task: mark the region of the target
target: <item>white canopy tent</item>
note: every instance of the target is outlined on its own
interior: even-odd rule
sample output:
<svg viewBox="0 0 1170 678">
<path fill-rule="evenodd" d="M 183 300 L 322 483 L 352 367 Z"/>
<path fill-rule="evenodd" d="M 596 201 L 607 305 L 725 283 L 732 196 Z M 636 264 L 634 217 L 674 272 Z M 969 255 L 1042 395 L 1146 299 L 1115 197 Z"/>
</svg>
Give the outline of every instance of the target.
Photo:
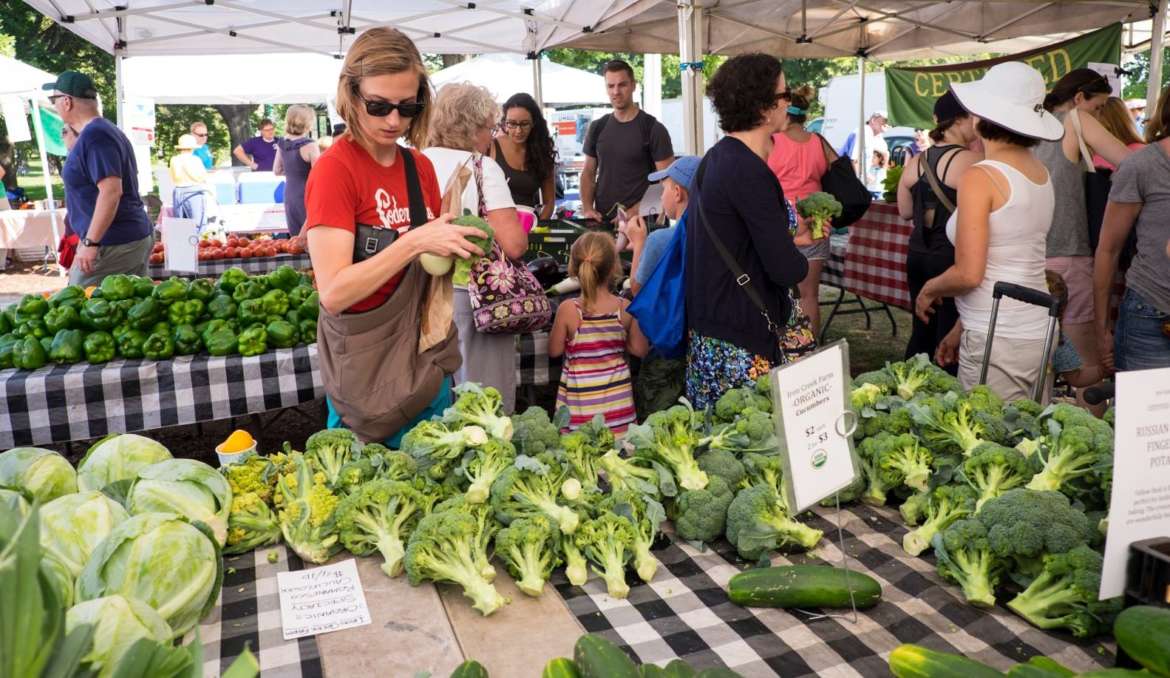
<svg viewBox="0 0 1170 678">
<path fill-rule="evenodd" d="M 194 104 L 198 105 L 241 104 L 322 104 L 334 96 L 341 64 L 339 59 L 319 54 L 286 54 L 139 56 L 123 59 L 122 73 L 124 96 L 148 98 L 159 104 Z"/>
<path fill-rule="evenodd" d="M 436 88 L 448 83 L 466 81 L 484 86 L 493 93 L 497 101 L 502 103 L 513 94 L 523 91 L 536 97 L 533 84 L 531 60 L 520 54 L 497 53 L 482 55 L 467 61 L 459 63 L 432 74 L 430 79 Z M 590 72 L 550 62 L 547 58 L 541 58 L 542 85 L 540 98 L 546 106 L 562 106 L 588 104 L 604 104 L 608 103 L 604 78 Z"/>
</svg>

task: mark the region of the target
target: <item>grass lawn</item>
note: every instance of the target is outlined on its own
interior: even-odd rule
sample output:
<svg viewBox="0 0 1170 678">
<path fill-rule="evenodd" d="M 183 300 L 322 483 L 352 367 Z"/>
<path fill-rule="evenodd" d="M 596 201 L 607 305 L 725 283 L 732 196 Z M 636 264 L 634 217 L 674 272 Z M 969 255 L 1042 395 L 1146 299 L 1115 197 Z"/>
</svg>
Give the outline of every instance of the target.
<svg viewBox="0 0 1170 678">
<path fill-rule="evenodd" d="M 866 307 L 870 309 L 871 324 L 867 330 L 865 314 L 838 315 L 833 318 L 825 338 L 825 344 L 844 338 L 848 341 L 851 373 L 855 375 L 883 367 L 887 361 L 902 360 L 910 332 L 912 318 L 908 312 L 890 307 L 897 327 L 897 337 L 892 334 L 889 318 L 876 302 L 866 300 Z M 838 291 L 825 287 L 820 291 L 822 323 L 827 319 L 832 303 L 836 298 Z M 858 309 L 857 305 L 847 303 L 853 297 L 849 294 L 841 310 Z"/>
<path fill-rule="evenodd" d="M 39 158 L 32 158 L 29 162 L 29 173 L 18 177 L 18 185 L 24 189 L 30 200 L 42 200 L 46 198 L 46 194 L 43 177 L 41 173 L 41 166 Z M 49 177 L 51 182 L 54 198 L 60 202 L 63 198 L 63 184 L 60 176 L 54 174 Z"/>
</svg>

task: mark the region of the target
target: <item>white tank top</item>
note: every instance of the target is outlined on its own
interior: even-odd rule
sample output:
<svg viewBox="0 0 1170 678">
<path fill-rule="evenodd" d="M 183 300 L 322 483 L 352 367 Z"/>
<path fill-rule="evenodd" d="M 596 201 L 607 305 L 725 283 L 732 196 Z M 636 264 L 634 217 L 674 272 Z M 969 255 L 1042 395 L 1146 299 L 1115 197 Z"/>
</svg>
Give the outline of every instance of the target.
<svg viewBox="0 0 1170 678">
<path fill-rule="evenodd" d="M 986 271 L 982 282 L 978 287 L 955 300 L 964 328 L 986 334 L 989 326 L 995 282 L 1009 282 L 1042 291 L 1047 291 L 1045 274 L 1047 234 L 1051 225 L 1055 206 L 1055 199 L 1050 177 L 1042 184 L 1036 184 L 1010 165 L 995 160 L 985 160 L 978 163 L 998 170 L 1010 184 L 1010 192 L 1004 205 L 989 215 L 989 239 Z M 1048 312 L 1046 308 L 1030 305 L 1004 297 L 1000 304 L 995 336 L 1014 339 L 1044 339 L 1048 324 Z M 947 222 L 947 235 L 953 244 L 956 238 L 958 210 Z"/>
</svg>

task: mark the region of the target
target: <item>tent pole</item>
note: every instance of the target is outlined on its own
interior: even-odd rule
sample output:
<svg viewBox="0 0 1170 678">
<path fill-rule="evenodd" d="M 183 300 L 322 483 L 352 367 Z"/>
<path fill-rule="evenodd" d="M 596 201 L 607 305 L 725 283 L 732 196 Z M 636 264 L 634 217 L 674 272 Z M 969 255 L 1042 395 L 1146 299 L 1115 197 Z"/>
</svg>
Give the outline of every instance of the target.
<svg viewBox="0 0 1170 678">
<path fill-rule="evenodd" d="M 118 38 L 115 48 L 115 64 L 116 68 L 115 75 L 116 79 L 115 84 L 116 107 L 117 123 L 124 133 L 128 132 L 124 115 L 124 91 L 123 62 L 125 46 L 125 19 L 119 15 L 116 19 Z"/>
<path fill-rule="evenodd" d="M 543 111 L 544 105 L 542 87 L 542 67 L 540 54 L 536 52 L 535 57 L 530 57 L 532 62 L 533 82 L 533 88 L 534 98 L 539 108 Z"/>
<path fill-rule="evenodd" d="M 1149 78 L 1147 88 L 1147 99 L 1146 118 L 1148 119 L 1157 113 L 1156 108 L 1161 91 L 1161 86 L 1164 63 L 1163 62 L 1163 49 L 1168 0 L 1158 0 L 1157 9 L 1152 21 L 1151 48 Z"/>
<path fill-rule="evenodd" d="M 641 84 L 642 108 L 649 114 L 661 119 L 662 115 L 662 93 L 661 54 L 655 53 L 648 53 L 644 55 L 643 80 Z"/>
<path fill-rule="evenodd" d="M 702 132 L 702 80 L 701 59 L 702 49 L 699 40 L 702 33 L 701 22 L 701 8 L 696 6 L 694 0 L 679 0 L 678 7 L 679 41 L 684 120 L 684 149 L 686 154 L 697 155 L 703 154 L 704 146 Z"/>
<path fill-rule="evenodd" d="M 57 209 L 53 194 L 46 148 L 46 139 L 41 118 L 41 112 L 38 100 L 39 92 L 31 97 L 34 125 L 37 137 L 39 157 L 42 168 L 42 175 L 49 212 L 54 245 L 60 242 L 60 233 L 57 220 Z M 59 274 L 64 278 L 68 273 L 63 267 L 58 266 Z M 54 257 L 56 259 L 55 249 L 50 247 Z"/>
<path fill-rule="evenodd" d="M 865 128 L 867 123 L 865 105 L 865 56 L 858 56 L 857 61 L 860 86 L 859 107 L 859 125 L 854 145 L 858 150 L 857 171 L 862 182 L 866 184 L 867 172 L 867 162 L 865 152 Z"/>
</svg>

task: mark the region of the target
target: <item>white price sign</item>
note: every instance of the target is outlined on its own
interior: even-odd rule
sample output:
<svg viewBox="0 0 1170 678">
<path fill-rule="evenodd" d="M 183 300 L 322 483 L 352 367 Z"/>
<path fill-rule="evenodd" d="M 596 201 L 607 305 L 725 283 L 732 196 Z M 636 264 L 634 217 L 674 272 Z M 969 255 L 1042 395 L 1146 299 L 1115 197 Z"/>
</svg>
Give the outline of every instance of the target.
<svg viewBox="0 0 1170 678">
<path fill-rule="evenodd" d="M 198 272 L 198 247 L 199 237 L 197 225 L 194 220 L 169 217 L 164 217 L 162 224 L 162 238 L 164 246 L 164 256 L 166 269 L 173 271 Z"/>
<path fill-rule="evenodd" d="M 849 486 L 856 476 L 850 431 L 845 426 L 854 420 L 849 411 L 848 346 L 842 339 L 789 365 L 777 368 L 771 372 L 773 397 L 776 407 L 777 430 L 785 471 L 785 480 L 793 511 L 797 513 Z"/>
<path fill-rule="evenodd" d="M 354 558 L 343 562 L 295 572 L 281 572 L 277 574 L 283 638 L 287 640 L 371 624 L 371 618 Z"/>
<path fill-rule="evenodd" d="M 1115 377 L 1116 388 L 1115 453 L 1108 528 L 1100 593 L 1101 600 L 1124 594 L 1130 544 L 1146 539 L 1170 536 L 1170 368 L 1152 370 L 1120 372 Z"/>
</svg>

